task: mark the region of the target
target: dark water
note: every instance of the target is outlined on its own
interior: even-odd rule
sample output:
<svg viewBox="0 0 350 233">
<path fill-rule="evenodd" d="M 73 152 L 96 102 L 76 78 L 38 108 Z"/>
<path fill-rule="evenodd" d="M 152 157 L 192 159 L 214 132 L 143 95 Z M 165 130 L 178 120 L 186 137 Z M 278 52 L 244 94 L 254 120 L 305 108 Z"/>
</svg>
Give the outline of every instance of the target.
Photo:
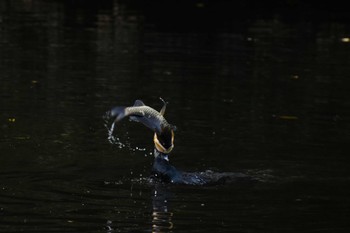
<svg viewBox="0 0 350 233">
<path fill-rule="evenodd" d="M 196 19 L 187 24 L 191 10 L 179 22 L 166 18 L 166 13 L 155 15 L 139 6 L 118 1 L 107 1 L 100 3 L 77 1 L 2 1 L 0 8 L 0 232 L 292 232 L 350 232 L 350 198 L 349 120 L 350 54 L 350 27 L 347 22 L 326 20 L 286 20 L 277 15 L 268 16 L 256 14 L 246 18 L 220 17 L 207 27 L 200 22 L 210 23 L 206 2 L 194 4 Z M 103 119 L 104 113 L 114 105 L 131 105 L 137 98 L 159 110 L 162 104 L 158 97 L 163 97 L 169 104 L 166 115 L 169 122 L 177 126 L 174 150 L 170 159 L 175 166 L 186 171 L 242 172 L 259 178 L 259 183 L 209 186 L 153 185 L 146 182 L 153 160 L 152 149 L 152 132 L 141 125 L 126 121 L 119 125 L 117 131 L 125 147 L 110 143 Z"/>
</svg>

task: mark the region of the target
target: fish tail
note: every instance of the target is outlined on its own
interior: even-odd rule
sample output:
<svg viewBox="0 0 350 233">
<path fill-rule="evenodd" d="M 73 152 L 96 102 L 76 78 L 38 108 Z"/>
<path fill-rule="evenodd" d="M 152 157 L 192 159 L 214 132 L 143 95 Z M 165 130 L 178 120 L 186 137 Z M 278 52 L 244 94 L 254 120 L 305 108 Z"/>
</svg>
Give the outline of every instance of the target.
<svg viewBox="0 0 350 233">
<path fill-rule="evenodd" d="M 115 108 L 111 109 L 110 114 L 111 118 L 112 117 L 116 119 L 113 121 L 117 122 L 123 119 L 126 115 L 126 107 L 113 107 Z"/>
</svg>

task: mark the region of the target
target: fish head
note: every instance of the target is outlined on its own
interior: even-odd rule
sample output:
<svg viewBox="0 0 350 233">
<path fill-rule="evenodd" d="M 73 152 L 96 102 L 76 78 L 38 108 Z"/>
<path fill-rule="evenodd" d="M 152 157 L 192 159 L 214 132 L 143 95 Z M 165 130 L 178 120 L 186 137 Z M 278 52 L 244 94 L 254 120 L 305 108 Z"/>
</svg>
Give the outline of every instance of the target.
<svg viewBox="0 0 350 233">
<path fill-rule="evenodd" d="M 169 154 L 172 150 L 174 147 L 174 129 L 170 127 L 165 127 L 167 128 L 163 128 L 161 132 L 157 133 L 157 131 L 154 135 L 154 142 L 156 150 L 164 154 Z"/>
</svg>

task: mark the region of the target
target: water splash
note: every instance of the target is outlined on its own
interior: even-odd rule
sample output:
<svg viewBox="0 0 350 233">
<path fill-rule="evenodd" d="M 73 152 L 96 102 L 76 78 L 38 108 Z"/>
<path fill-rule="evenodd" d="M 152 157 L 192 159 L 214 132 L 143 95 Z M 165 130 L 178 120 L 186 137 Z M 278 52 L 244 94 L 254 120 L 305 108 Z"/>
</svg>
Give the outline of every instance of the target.
<svg viewBox="0 0 350 233">
<path fill-rule="evenodd" d="M 105 123 L 104 124 L 107 130 L 107 139 L 111 144 L 116 145 L 119 149 L 126 148 L 130 151 L 136 152 L 134 151 L 139 151 L 143 152 L 146 151 L 146 148 L 141 147 L 137 146 L 132 146 L 130 143 L 129 139 L 131 138 L 127 137 L 125 142 L 122 141 L 120 137 L 119 138 L 115 132 L 116 124 L 114 120 L 110 126 L 111 117 L 108 111 L 103 117 Z M 124 134 L 128 135 L 128 131 Z"/>
<path fill-rule="evenodd" d="M 106 127 L 108 132 L 108 136 L 107 138 L 110 143 L 114 145 L 118 146 L 119 150 L 120 149 L 127 147 L 127 144 L 125 144 L 122 142 L 121 142 L 120 138 L 115 135 L 113 135 L 114 130 L 115 126 L 115 122 L 113 122 L 110 128 L 106 122 L 105 127 Z"/>
</svg>

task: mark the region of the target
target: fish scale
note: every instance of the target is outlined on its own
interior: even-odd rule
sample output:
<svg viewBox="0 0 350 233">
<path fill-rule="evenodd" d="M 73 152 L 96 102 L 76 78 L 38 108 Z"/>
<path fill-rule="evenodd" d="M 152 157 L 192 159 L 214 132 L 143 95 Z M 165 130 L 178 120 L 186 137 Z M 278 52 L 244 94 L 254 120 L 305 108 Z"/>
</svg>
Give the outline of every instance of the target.
<svg viewBox="0 0 350 233">
<path fill-rule="evenodd" d="M 141 117 L 145 117 L 151 120 L 154 119 L 160 123 L 160 128 L 166 127 L 170 127 L 170 125 L 166 120 L 159 112 L 152 108 L 147 106 L 140 106 L 136 107 L 127 107 L 126 110 L 126 115 L 132 115 Z M 135 118 L 131 118 L 132 120 L 136 120 L 137 121 Z"/>
</svg>

